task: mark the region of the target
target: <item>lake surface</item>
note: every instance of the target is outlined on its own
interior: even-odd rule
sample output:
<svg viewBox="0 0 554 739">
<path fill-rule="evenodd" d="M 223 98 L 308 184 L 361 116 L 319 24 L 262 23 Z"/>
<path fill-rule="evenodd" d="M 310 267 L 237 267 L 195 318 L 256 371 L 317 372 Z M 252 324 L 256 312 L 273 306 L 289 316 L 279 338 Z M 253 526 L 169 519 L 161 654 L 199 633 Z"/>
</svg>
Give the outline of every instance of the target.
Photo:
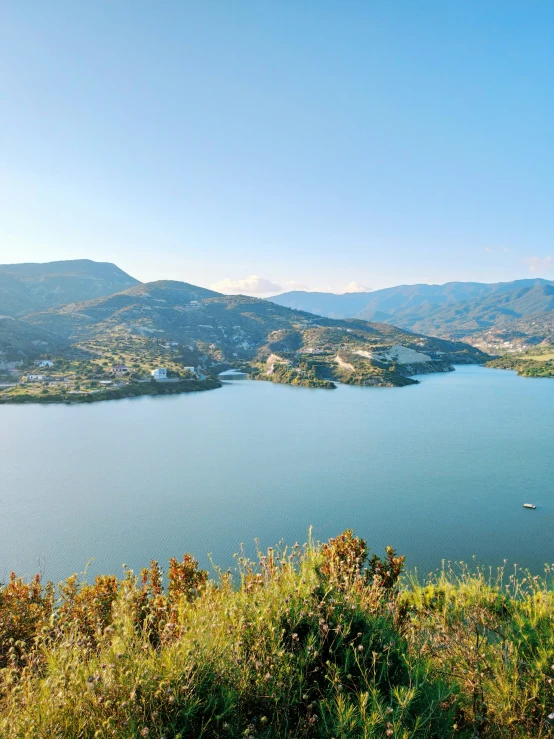
<svg viewBox="0 0 554 739">
<path fill-rule="evenodd" d="M 122 562 L 137 571 L 153 557 L 165 565 L 169 557 L 191 551 L 206 566 L 208 553 L 223 567 L 230 566 L 241 541 L 252 550 L 256 536 L 264 546 L 305 540 L 311 524 L 316 538 L 328 538 L 351 526 L 378 553 L 389 543 L 407 556 L 407 565 L 425 572 L 441 567 L 441 561 L 477 558 L 481 563 L 499 565 L 505 559 L 541 572 L 544 562 L 554 562 L 554 381 L 518 377 L 512 372 L 465 366 L 452 373 L 423 376 L 421 384 L 397 390 L 341 386 L 335 391 L 313 390 L 253 381 L 230 381 L 220 390 L 173 397 L 144 398 L 85 405 L 0 406 L 0 582 L 13 570 L 26 576 L 38 571 L 54 581 L 83 570 L 91 557 L 89 572 L 121 572 Z M 537 511 L 523 510 L 523 502 L 536 503 Z"/>
</svg>

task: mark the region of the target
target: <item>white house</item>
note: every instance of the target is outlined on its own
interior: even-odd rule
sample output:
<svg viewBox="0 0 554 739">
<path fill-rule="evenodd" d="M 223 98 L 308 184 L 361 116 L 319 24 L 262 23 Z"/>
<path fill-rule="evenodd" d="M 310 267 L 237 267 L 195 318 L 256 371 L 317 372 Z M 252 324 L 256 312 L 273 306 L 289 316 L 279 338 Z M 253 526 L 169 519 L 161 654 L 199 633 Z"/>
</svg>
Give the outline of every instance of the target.
<svg viewBox="0 0 554 739">
<path fill-rule="evenodd" d="M 34 365 L 43 368 L 49 367 L 53 367 L 54 366 L 54 362 L 50 360 L 39 360 L 34 363 Z"/>
<path fill-rule="evenodd" d="M 153 379 L 158 380 L 167 380 L 167 369 L 165 368 L 157 368 L 151 372 Z"/>
<path fill-rule="evenodd" d="M 184 369 L 182 370 L 187 371 L 194 374 L 195 372 L 195 368 L 191 366 L 186 366 L 182 368 Z"/>
<path fill-rule="evenodd" d="M 28 382 L 40 382 L 45 381 L 46 377 L 44 375 L 34 374 L 27 374 L 24 379 Z"/>
<path fill-rule="evenodd" d="M 129 370 L 126 366 L 122 365 L 115 365 L 111 370 L 111 372 L 117 376 L 123 375 L 128 373 L 130 371 Z"/>
</svg>

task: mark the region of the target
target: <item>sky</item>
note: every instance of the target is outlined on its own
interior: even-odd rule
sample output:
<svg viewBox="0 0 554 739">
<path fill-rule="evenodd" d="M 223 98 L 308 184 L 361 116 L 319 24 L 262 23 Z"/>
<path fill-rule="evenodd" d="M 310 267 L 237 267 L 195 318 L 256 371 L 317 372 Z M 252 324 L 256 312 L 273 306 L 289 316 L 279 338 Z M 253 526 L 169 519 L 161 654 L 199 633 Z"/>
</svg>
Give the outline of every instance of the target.
<svg viewBox="0 0 554 739">
<path fill-rule="evenodd" d="M 394 0 L 93 0 L 2 0 L 0 7 L 0 263 L 80 258 L 114 262 L 140 280 L 177 279 L 227 292 L 267 295 L 293 289 L 352 291 L 407 283 L 470 280 L 491 282 L 534 276 L 554 279 L 554 3 L 547 0 Z"/>
</svg>

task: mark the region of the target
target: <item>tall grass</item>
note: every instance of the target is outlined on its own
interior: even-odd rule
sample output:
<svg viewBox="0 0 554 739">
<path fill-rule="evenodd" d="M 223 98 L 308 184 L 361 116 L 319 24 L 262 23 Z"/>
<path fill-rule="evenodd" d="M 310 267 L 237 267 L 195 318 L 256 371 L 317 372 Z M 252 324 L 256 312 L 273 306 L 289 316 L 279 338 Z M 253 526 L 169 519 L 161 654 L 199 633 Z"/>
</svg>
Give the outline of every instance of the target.
<svg viewBox="0 0 554 739">
<path fill-rule="evenodd" d="M 56 589 L 36 579 L 29 585 L 14 577 L 0 589 L 0 734 L 1 738 L 214 737 L 326 737 L 334 739 L 392 737 L 542 737 L 551 735 L 549 715 L 554 709 L 554 603 L 549 571 L 542 579 L 448 568 L 421 585 L 414 577 L 400 577 L 404 560 L 388 549 L 385 558 L 369 558 L 366 543 L 347 532 L 324 545 L 313 543 L 283 551 L 270 549 L 253 561 L 239 556 L 237 577 L 221 571 L 211 580 L 190 555 L 170 562 L 166 582 L 156 562 L 138 578 L 130 571 L 121 580 L 112 576 L 98 577 L 94 584 L 79 583 L 75 575 Z"/>
</svg>

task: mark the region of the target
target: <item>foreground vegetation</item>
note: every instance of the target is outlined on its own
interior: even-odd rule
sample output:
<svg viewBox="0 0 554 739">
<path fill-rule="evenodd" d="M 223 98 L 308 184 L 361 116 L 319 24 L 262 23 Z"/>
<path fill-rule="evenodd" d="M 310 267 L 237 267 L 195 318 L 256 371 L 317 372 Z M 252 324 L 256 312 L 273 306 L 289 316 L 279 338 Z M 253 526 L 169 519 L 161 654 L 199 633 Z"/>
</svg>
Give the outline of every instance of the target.
<svg viewBox="0 0 554 739">
<path fill-rule="evenodd" d="M 73 738 L 130 737 L 326 737 L 334 739 L 388 737 L 543 737 L 551 734 L 554 664 L 554 598 L 549 579 L 507 577 L 448 570 L 422 585 L 409 578 L 399 579 L 404 561 L 388 548 L 385 558 L 369 557 L 366 543 L 347 532 L 321 546 L 312 543 L 281 552 L 271 549 L 255 561 L 238 558 L 238 583 L 226 571 L 211 580 L 190 555 L 170 562 L 166 584 L 156 561 L 138 578 L 128 571 L 123 579 L 102 575 L 93 584 L 79 583 L 75 575 L 55 589 L 36 578 L 29 585 L 14 576 L 0 590 L 0 736 Z"/>
<path fill-rule="evenodd" d="M 505 355 L 496 359 L 487 362 L 487 366 L 495 368 L 506 369 L 512 369 L 516 371 L 518 375 L 528 377 L 554 377 L 554 345 L 543 345 L 533 348 L 521 353 Z"/>
</svg>

